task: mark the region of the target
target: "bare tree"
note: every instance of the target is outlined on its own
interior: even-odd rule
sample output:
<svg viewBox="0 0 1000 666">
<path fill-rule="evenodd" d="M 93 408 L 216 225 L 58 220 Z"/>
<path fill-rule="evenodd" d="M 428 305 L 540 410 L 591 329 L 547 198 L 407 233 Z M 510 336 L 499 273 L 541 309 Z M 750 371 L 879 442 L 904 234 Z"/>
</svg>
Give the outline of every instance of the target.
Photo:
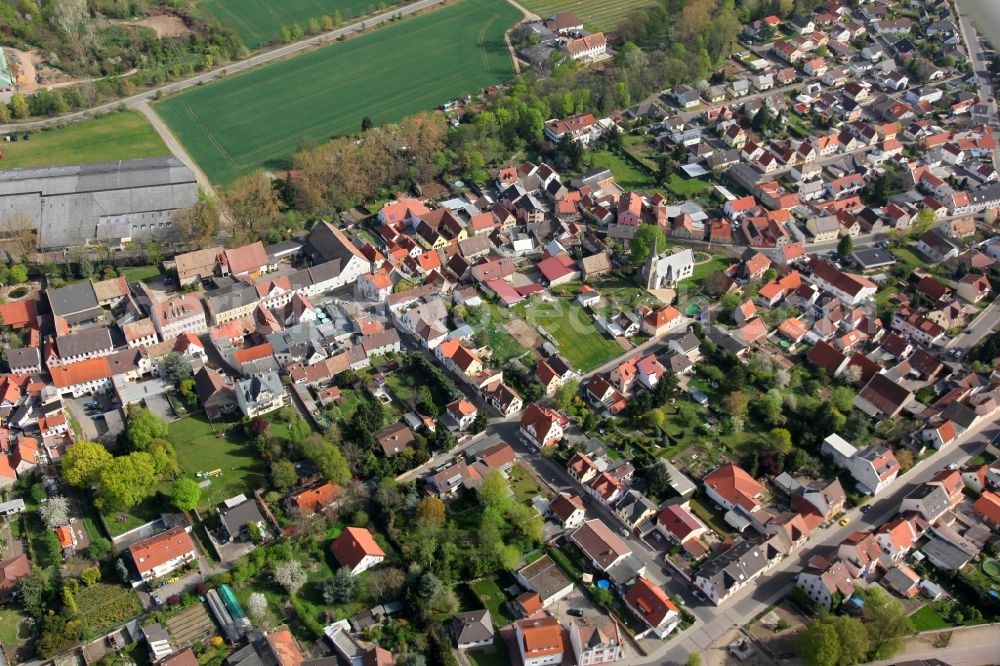
<svg viewBox="0 0 1000 666">
<path fill-rule="evenodd" d="M 36 250 L 36 244 L 35 221 L 29 216 L 19 213 L 4 217 L 0 223 L 0 242 L 11 255 L 19 259 L 25 259 Z"/>
<path fill-rule="evenodd" d="M 214 199 L 197 203 L 193 206 L 176 211 L 172 217 L 173 226 L 182 242 L 192 247 L 206 247 L 212 244 L 212 240 L 218 231 L 220 218 L 218 206 Z"/>
</svg>

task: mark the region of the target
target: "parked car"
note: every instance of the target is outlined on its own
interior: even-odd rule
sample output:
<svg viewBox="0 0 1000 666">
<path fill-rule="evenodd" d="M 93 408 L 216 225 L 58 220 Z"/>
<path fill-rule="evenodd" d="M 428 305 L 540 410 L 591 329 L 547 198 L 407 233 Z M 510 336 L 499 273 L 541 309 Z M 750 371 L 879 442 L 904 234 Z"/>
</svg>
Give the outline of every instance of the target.
<svg viewBox="0 0 1000 666">
<path fill-rule="evenodd" d="M 580 609 L 572 608 L 567 610 L 567 614 L 574 617 L 584 617 L 584 612 Z"/>
</svg>

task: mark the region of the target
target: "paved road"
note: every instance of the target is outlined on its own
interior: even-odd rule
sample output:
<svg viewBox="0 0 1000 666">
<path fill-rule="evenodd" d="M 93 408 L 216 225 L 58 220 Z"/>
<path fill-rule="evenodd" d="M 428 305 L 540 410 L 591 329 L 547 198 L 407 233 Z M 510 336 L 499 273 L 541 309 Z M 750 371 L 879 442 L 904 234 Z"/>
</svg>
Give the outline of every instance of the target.
<svg viewBox="0 0 1000 666">
<path fill-rule="evenodd" d="M 963 351 L 963 355 L 983 338 L 991 333 L 1000 323 L 1000 302 L 994 301 L 981 311 L 970 327 L 950 340 L 946 345 L 947 349 L 957 348 Z"/>
<path fill-rule="evenodd" d="M 963 10 L 961 4 L 957 2 L 953 4 L 958 12 L 959 24 L 973 68 L 979 89 L 979 95 L 986 104 L 988 109 L 987 118 L 988 124 L 995 130 L 1000 130 L 1000 123 L 998 123 L 997 108 L 990 74 L 988 70 L 989 61 L 983 52 L 981 40 L 973 21 Z M 995 150 L 993 155 L 995 168 L 1000 169 L 1000 154 Z"/>
<path fill-rule="evenodd" d="M 985 664 L 996 664 L 1000 653 L 1000 628 L 998 628 L 995 635 L 990 639 L 971 645 L 967 645 L 938 649 L 931 649 L 919 652 L 901 654 L 896 659 L 876 662 L 872 662 L 867 666 L 893 666 L 904 661 L 912 663 L 921 660 L 939 660 L 952 666 L 981 666 Z"/>
<path fill-rule="evenodd" d="M 961 444 L 923 460 L 894 482 L 872 505 L 872 509 L 865 515 L 856 509 L 845 514 L 852 520 L 846 527 L 838 524 L 814 532 L 804 547 L 778 564 L 759 581 L 736 594 L 720 607 L 696 601 L 678 575 L 669 578 L 664 573 L 665 564 L 647 544 L 634 536 L 624 538 L 638 558 L 646 564 L 648 578 L 684 599 L 697 622 L 680 635 L 665 643 L 647 658 L 633 660 L 634 664 L 684 663 L 690 652 L 703 651 L 729 630 L 750 621 L 788 592 L 796 573 L 816 551 L 831 550 L 852 532 L 876 528 L 897 514 L 900 501 L 915 485 L 925 482 L 939 470 L 953 463 L 960 463 L 984 450 L 987 444 L 1000 430 L 1000 418 L 979 425 L 964 437 Z M 569 476 L 562 465 L 546 457 L 530 453 L 519 441 L 517 417 L 492 421 L 487 433 L 500 435 L 514 447 L 520 459 L 526 464 L 554 491 L 569 490 L 582 495 L 580 488 Z M 621 528 L 619 521 L 606 507 L 595 500 L 584 496 L 589 518 L 600 518 L 612 527 Z"/>
<path fill-rule="evenodd" d="M 51 125 L 77 121 L 116 110 L 122 105 L 132 108 L 141 103 L 147 103 L 156 98 L 157 94 L 166 95 L 182 91 L 200 84 L 290 56 L 336 40 L 342 36 L 348 36 L 389 21 L 400 15 L 405 16 L 440 4 L 445 0 L 419 0 L 411 4 L 384 12 L 346 26 L 262 53 L 258 53 L 247 58 L 183 80 L 174 82 L 121 99 L 85 110 L 64 115 L 25 123 L 0 125 L 0 133 L 21 130 L 32 130 Z"/>
<path fill-rule="evenodd" d="M 193 159 L 176 137 L 159 116 L 150 106 L 148 100 L 142 100 L 133 105 L 134 110 L 144 116 L 161 137 L 170 152 L 188 167 L 195 176 L 201 190 L 208 196 L 214 199 L 217 195 L 208 177 Z"/>
</svg>

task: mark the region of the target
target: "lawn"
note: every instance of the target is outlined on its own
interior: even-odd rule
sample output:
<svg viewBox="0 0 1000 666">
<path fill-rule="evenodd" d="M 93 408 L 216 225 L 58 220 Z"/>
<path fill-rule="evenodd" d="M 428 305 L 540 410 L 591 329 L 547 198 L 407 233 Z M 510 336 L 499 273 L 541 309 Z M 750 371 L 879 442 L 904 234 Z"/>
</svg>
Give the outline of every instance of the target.
<svg viewBox="0 0 1000 666">
<path fill-rule="evenodd" d="M 161 511 L 167 507 L 167 502 L 161 497 L 156 495 L 124 513 L 116 514 L 112 513 L 102 514 L 105 525 L 112 537 L 117 537 L 129 531 L 161 517 Z"/>
<path fill-rule="evenodd" d="M 511 468 L 509 479 L 517 502 L 526 504 L 530 503 L 532 499 L 538 496 L 547 496 L 549 494 L 525 468 L 522 464 L 518 463 Z"/>
<path fill-rule="evenodd" d="M 357 390 L 349 388 L 341 388 L 340 404 L 331 404 L 327 409 L 327 414 L 333 419 L 346 423 L 350 420 L 360 404 L 362 399 Z"/>
<path fill-rule="evenodd" d="M 338 10 L 344 23 L 376 11 L 379 3 L 368 0 L 282 0 L 278 2 L 271 0 L 205 0 L 197 3 L 198 8 L 218 19 L 222 23 L 231 25 L 238 31 L 243 42 L 252 50 L 278 39 L 281 27 L 296 23 L 305 28 L 310 18 L 319 18 L 326 14 L 332 18 Z M 390 7 L 401 2 L 384 2 Z"/>
<path fill-rule="evenodd" d="M 528 0 L 523 3 L 526 8 L 544 18 L 551 16 L 559 12 L 571 11 L 582 21 L 586 29 L 607 31 L 615 29 L 634 9 L 655 4 L 655 0 Z"/>
<path fill-rule="evenodd" d="M 485 303 L 483 305 L 469 310 L 465 321 L 478 332 L 477 343 L 490 349 L 495 366 L 502 366 L 510 359 L 520 357 L 528 351 L 503 327 L 503 322 L 510 318 L 509 314 L 502 311 L 495 304 Z"/>
<path fill-rule="evenodd" d="M 928 604 L 924 606 L 909 616 L 913 623 L 914 627 L 917 632 L 946 628 L 952 626 L 934 607 Z"/>
<path fill-rule="evenodd" d="M 700 286 L 706 277 L 716 270 L 724 271 L 730 264 L 718 255 L 711 255 L 711 260 L 700 263 L 697 263 L 702 259 L 700 251 L 695 254 L 695 263 L 690 280 Z"/>
<path fill-rule="evenodd" d="M 608 338 L 599 331 L 592 317 L 573 301 L 568 299 L 543 300 L 535 299 L 529 304 L 523 303 L 515 306 L 515 310 L 530 326 L 542 328 L 557 341 L 560 353 L 576 368 L 583 372 L 589 372 L 623 353 L 622 349 L 615 341 Z"/>
<path fill-rule="evenodd" d="M 630 162 L 616 154 L 604 149 L 588 151 L 586 155 L 592 168 L 609 168 L 613 173 L 617 184 L 625 190 L 646 190 L 654 186 L 653 179 Z"/>
<path fill-rule="evenodd" d="M 102 162 L 124 159 L 163 156 L 169 155 L 169 151 L 151 125 L 140 115 L 131 111 L 121 111 L 59 128 L 33 133 L 30 141 L 7 142 L 0 144 L 4 156 L 0 163 L 0 169 Z"/>
<path fill-rule="evenodd" d="M 207 472 L 218 469 L 222 469 L 222 474 L 211 478 L 211 485 L 203 489 L 199 509 L 208 508 L 226 499 L 242 493 L 249 494 L 264 483 L 266 471 L 264 464 L 259 455 L 247 442 L 241 432 L 233 432 L 234 423 L 217 421 L 214 428 L 227 434 L 221 437 L 217 436 L 212 424 L 207 421 L 204 416 L 191 416 L 172 422 L 169 426 L 169 439 L 174 444 L 182 470 L 192 476 L 199 472 Z"/>
<path fill-rule="evenodd" d="M 906 247 L 893 247 L 890 251 L 896 259 L 911 268 L 922 267 L 926 265 L 926 261 L 922 260 L 914 251 Z"/>
<path fill-rule="evenodd" d="M 138 267 L 132 267 L 120 268 L 119 273 L 129 282 L 147 281 L 160 276 L 161 272 L 158 266 L 140 266 Z"/>
<path fill-rule="evenodd" d="M 710 192 L 712 188 L 712 184 L 697 178 L 688 178 L 676 173 L 672 173 L 666 186 L 675 194 L 682 197 L 697 197 Z"/>
<path fill-rule="evenodd" d="M 21 622 L 29 619 L 26 614 L 16 609 L 10 608 L 0 610 L 0 642 L 7 651 L 14 650 L 25 643 L 25 639 L 19 638 L 19 627 Z"/>
<path fill-rule="evenodd" d="M 474 592 L 480 599 L 490 612 L 494 620 L 494 625 L 501 626 L 511 623 L 512 619 L 504 607 L 507 597 L 494 578 L 486 578 L 470 585 Z"/>
<path fill-rule="evenodd" d="M 285 168 L 299 145 L 306 140 L 324 141 L 333 136 L 358 132 L 363 118 L 370 117 L 376 124 L 391 122 L 514 77 L 513 66 L 503 38 L 504 32 L 522 16 L 512 5 L 494 0 L 463 0 L 442 9 L 389 25 L 367 34 L 181 93 L 156 104 L 155 108 L 213 181 L 224 184 L 257 168 Z"/>
</svg>

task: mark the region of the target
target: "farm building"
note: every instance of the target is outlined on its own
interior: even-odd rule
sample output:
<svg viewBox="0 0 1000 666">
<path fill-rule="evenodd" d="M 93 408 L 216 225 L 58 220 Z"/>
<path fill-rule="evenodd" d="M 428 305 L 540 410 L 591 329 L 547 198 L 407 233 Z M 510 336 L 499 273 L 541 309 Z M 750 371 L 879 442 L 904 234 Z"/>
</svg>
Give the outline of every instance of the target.
<svg viewBox="0 0 1000 666">
<path fill-rule="evenodd" d="M 0 216 L 23 214 L 33 221 L 37 246 L 43 250 L 97 244 L 113 247 L 132 241 L 158 241 L 171 235 L 170 219 L 174 211 L 197 204 L 198 185 L 192 172 L 174 157 L 162 157 L 78 165 L 14 169 L 0 172 Z"/>
</svg>

